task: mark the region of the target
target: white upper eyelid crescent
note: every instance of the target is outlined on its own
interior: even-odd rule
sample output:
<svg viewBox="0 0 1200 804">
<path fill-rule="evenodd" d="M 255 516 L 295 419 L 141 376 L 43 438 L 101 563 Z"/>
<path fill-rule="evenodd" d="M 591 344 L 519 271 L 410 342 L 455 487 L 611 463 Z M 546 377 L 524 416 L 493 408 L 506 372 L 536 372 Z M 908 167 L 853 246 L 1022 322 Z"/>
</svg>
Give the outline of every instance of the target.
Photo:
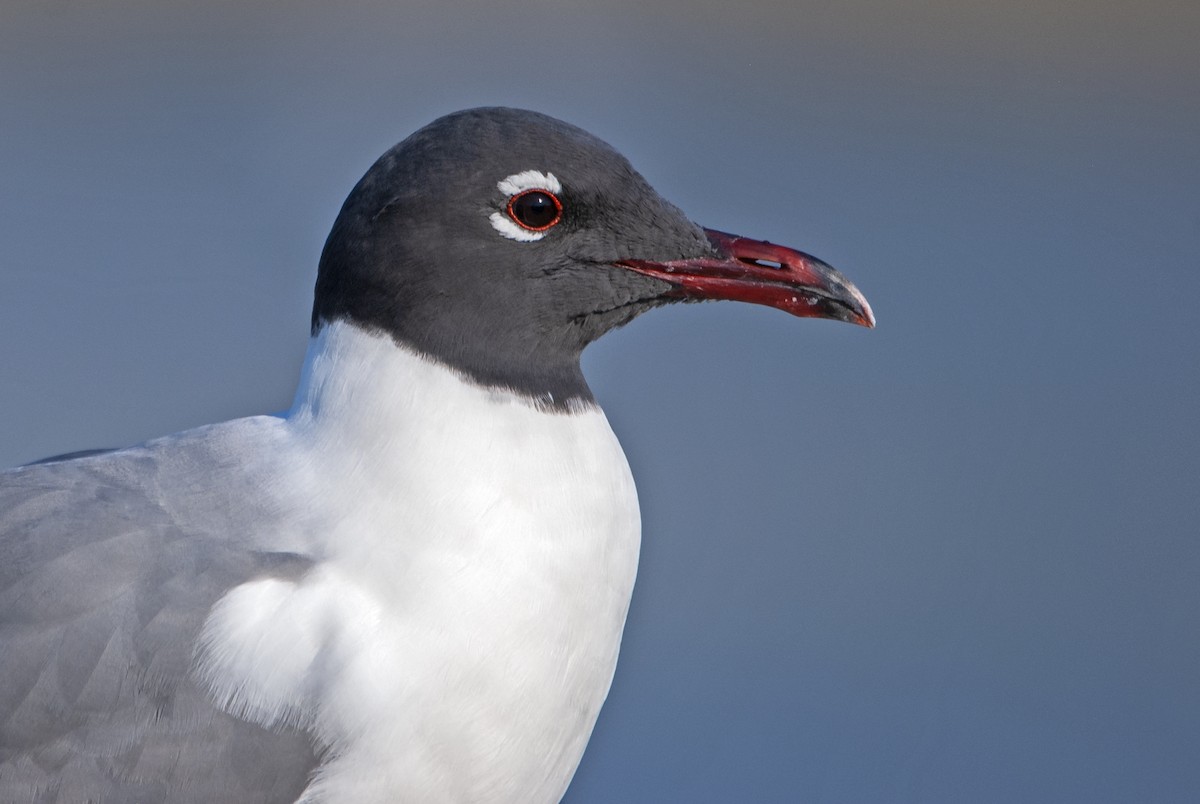
<svg viewBox="0 0 1200 804">
<path fill-rule="evenodd" d="M 508 198 L 528 190 L 545 190 L 555 195 L 559 194 L 563 191 L 560 183 L 553 173 L 532 170 L 528 170 L 510 175 L 497 183 L 498 190 Z"/>
</svg>

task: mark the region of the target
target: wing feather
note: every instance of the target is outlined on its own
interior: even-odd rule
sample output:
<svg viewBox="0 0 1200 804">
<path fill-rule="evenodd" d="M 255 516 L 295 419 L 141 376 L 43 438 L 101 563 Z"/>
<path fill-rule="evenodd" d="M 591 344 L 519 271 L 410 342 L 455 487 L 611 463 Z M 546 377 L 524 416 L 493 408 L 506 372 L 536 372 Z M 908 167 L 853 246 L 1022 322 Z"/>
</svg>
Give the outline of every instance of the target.
<svg viewBox="0 0 1200 804">
<path fill-rule="evenodd" d="M 241 802 L 293 801 L 300 795 L 319 758 L 307 734 L 288 728 L 272 730 L 237 719 L 216 707 L 192 677 L 195 640 L 211 607 L 229 588 L 257 576 L 302 572 L 307 564 L 300 556 L 256 552 L 237 530 L 261 525 L 269 510 L 239 503 L 233 491 L 255 481 L 238 455 L 214 431 L 163 439 L 140 448 L 39 463 L 0 473 L 0 800 L 48 802 L 106 801 Z"/>
</svg>

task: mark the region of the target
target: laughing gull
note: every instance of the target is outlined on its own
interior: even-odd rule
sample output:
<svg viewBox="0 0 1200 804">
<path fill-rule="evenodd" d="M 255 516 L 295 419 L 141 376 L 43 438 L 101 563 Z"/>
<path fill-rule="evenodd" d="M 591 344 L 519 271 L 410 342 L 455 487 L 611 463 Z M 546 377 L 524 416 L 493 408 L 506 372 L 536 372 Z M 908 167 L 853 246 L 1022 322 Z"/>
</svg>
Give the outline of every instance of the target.
<svg viewBox="0 0 1200 804">
<path fill-rule="evenodd" d="M 611 682 L 637 565 L 641 529 L 636 494 L 625 456 L 580 372 L 580 352 L 592 341 L 650 309 L 675 301 L 735 299 L 871 327 L 875 318 L 861 293 L 831 267 L 802 252 L 698 227 L 664 199 L 610 146 L 579 129 L 535 112 L 490 107 L 454 113 L 421 129 L 382 156 L 350 192 L 320 257 L 307 358 L 290 412 L 219 423 L 104 454 L 75 454 L 0 473 L 0 802 L 554 802 L 565 794 Z"/>
</svg>

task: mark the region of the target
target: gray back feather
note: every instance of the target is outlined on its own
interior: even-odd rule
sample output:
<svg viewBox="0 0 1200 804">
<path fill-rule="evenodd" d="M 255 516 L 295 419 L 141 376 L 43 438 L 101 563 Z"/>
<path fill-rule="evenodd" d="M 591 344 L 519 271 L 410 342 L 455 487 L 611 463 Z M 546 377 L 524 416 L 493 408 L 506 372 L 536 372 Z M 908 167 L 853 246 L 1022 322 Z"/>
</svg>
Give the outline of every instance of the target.
<svg viewBox="0 0 1200 804">
<path fill-rule="evenodd" d="M 132 450 L 25 467 L 0 474 L 0 801 L 63 802 L 267 802 L 296 800 L 318 760 L 308 736 L 289 729 L 271 730 L 238 720 L 215 707 L 191 677 L 196 638 L 211 606 L 230 588 L 256 576 L 302 574 L 308 561 L 295 555 L 255 552 L 244 537 L 247 524 L 270 519 L 269 503 L 235 504 L 228 491 L 250 482 L 234 451 L 220 449 L 221 439 L 200 431 Z"/>
</svg>

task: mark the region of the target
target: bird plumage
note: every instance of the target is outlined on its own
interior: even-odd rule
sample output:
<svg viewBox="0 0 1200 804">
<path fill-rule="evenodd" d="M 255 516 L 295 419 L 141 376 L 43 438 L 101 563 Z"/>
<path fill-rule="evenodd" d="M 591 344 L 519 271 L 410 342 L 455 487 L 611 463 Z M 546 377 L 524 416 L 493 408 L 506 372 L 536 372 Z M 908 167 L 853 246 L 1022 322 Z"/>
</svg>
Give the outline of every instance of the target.
<svg viewBox="0 0 1200 804">
<path fill-rule="evenodd" d="M 39 784 L 66 802 L 82 789 L 171 800 L 282 800 L 307 788 L 304 801 L 555 800 L 565 790 L 611 680 L 637 561 L 639 523 L 633 482 L 619 447 L 599 408 L 549 415 L 520 394 L 466 383 L 457 373 L 346 322 L 336 322 L 314 337 L 295 404 L 285 417 L 258 417 L 216 425 L 107 455 L 17 469 L 4 479 L 3 597 L 4 759 L 0 800 L 30 798 Z M 247 740 L 259 746 L 260 762 L 233 762 Z"/>
<path fill-rule="evenodd" d="M 871 326 L 874 318 L 862 295 L 829 266 L 800 252 L 702 229 L 657 194 L 615 150 L 585 132 L 543 115 L 511 109 L 477 109 L 441 117 L 382 156 L 354 188 L 337 218 L 320 259 L 307 359 L 289 412 L 211 425 L 118 451 L 73 455 L 0 473 L 0 801 L 73 802 L 552 802 L 562 796 L 577 766 L 612 678 L 637 566 L 640 526 L 636 493 L 625 457 L 583 378 L 578 359 L 588 343 L 650 309 L 674 301 L 728 297 Z"/>
</svg>

